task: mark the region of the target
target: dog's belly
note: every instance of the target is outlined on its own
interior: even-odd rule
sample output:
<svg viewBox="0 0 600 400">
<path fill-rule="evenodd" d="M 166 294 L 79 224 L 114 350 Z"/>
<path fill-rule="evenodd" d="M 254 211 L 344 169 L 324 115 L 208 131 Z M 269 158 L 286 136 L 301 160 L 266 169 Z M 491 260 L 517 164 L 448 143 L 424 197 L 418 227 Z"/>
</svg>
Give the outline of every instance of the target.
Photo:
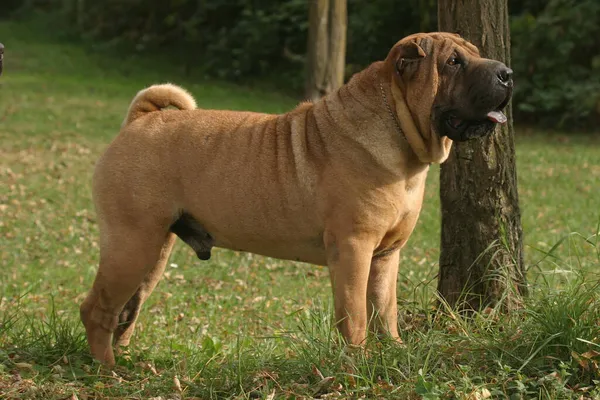
<svg viewBox="0 0 600 400">
<path fill-rule="evenodd" d="M 208 217 L 201 212 L 197 213 L 186 211 L 171 225 L 170 231 L 174 233 L 194 250 L 201 260 L 210 259 L 212 246 L 239 251 L 249 252 L 276 258 L 319 264 L 325 264 L 325 256 L 323 234 L 319 234 L 307 224 L 295 221 L 282 222 L 281 218 L 271 221 L 272 229 L 267 230 L 255 225 L 251 213 L 244 218 L 233 221 L 222 213 Z M 265 222 L 270 222 L 267 216 L 261 219 Z M 255 227 L 249 231 L 247 227 Z"/>
<path fill-rule="evenodd" d="M 307 210 L 303 207 L 299 209 L 291 209 L 281 205 L 271 204 L 268 198 L 258 197 L 249 202 L 241 196 L 226 205 L 222 201 L 220 209 L 209 207 L 211 213 L 203 213 L 199 217 L 214 240 L 214 246 L 228 249 L 253 253 L 276 258 L 320 264 L 325 264 L 325 249 L 323 239 L 323 228 L 316 214 Z M 247 204 L 254 204 L 250 208 Z"/>
<path fill-rule="evenodd" d="M 188 191 L 189 196 L 182 206 L 184 211 L 190 214 L 202 229 L 196 235 L 199 242 L 203 241 L 215 247 L 253 253 L 276 258 L 324 265 L 326 261 L 323 234 L 324 228 L 318 213 L 314 196 L 289 183 L 283 187 L 275 184 L 270 185 L 242 172 L 237 173 L 235 177 L 229 177 L 230 185 L 218 185 L 216 181 L 207 186 L 199 183 L 195 188 L 211 187 L 209 189 Z M 261 190 L 252 189 L 260 186 Z M 212 180 L 206 177 L 205 181 Z"/>
<path fill-rule="evenodd" d="M 218 247 L 238 251 L 242 251 L 280 259 L 303 262 L 320 265 L 327 265 L 324 248 L 322 244 L 317 243 L 317 237 L 313 240 L 307 240 L 303 241 L 270 243 L 265 241 L 243 241 L 238 247 L 233 243 L 224 243 L 216 241 L 215 245 Z"/>
</svg>

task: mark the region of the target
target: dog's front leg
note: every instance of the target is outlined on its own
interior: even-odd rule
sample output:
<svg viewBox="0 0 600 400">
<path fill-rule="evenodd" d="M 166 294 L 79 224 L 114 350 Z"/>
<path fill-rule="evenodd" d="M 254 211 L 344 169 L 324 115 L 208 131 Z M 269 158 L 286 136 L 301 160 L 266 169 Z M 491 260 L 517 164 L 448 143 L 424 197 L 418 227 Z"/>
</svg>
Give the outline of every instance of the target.
<svg viewBox="0 0 600 400">
<path fill-rule="evenodd" d="M 367 290 L 370 266 L 374 247 L 369 241 L 354 236 L 349 237 L 326 235 L 325 241 L 326 245 L 328 262 L 334 297 L 335 315 L 337 326 L 348 344 L 361 345 L 366 340 L 367 316 Z"/>
<path fill-rule="evenodd" d="M 389 335 L 396 341 L 402 342 L 398 333 L 397 318 L 397 298 L 396 294 L 397 282 L 397 277 L 399 265 L 399 250 L 396 250 L 391 253 L 381 256 L 373 258 L 370 269 L 370 273 L 368 281 L 368 292 L 367 296 L 368 308 L 368 314 L 371 319 L 371 330 L 380 334 Z"/>
</svg>

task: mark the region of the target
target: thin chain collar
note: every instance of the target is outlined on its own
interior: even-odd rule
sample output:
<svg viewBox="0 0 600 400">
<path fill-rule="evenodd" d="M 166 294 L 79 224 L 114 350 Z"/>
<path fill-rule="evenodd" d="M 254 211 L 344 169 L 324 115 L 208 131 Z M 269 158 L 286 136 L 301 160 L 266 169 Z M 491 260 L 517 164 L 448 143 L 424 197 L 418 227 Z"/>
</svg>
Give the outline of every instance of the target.
<svg viewBox="0 0 600 400">
<path fill-rule="evenodd" d="M 394 122 L 396 126 L 398 131 L 402 137 L 406 139 L 403 131 L 402 130 L 398 120 L 396 116 L 392 111 L 391 107 L 389 103 L 384 89 L 383 82 L 380 81 L 380 88 L 383 99 L 387 109 Z"/>
</svg>

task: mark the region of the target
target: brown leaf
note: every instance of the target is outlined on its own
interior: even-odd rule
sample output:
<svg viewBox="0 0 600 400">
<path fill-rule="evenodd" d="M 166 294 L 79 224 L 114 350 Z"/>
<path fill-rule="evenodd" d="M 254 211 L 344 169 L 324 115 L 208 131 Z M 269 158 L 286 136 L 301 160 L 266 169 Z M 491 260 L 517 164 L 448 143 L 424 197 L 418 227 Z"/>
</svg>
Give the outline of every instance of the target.
<svg viewBox="0 0 600 400">
<path fill-rule="evenodd" d="M 596 357 L 600 356 L 600 352 L 594 350 L 590 350 L 590 351 L 583 353 L 580 356 L 587 359 L 592 359 Z"/>
<path fill-rule="evenodd" d="M 182 388 L 179 380 L 177 376 L 175 375 L 173 378 L 173 387 L 176 391 L 180 393 L 182 392 Z"/>
<path fill-rule="evenodd" d="M 325 378 L 319 369 L 313 363 L 312 367 L 312 371 L 314 375 L 318 376 L 321 380 L 325 379 Z"/>
<path fill-rule="evenodd" d="M 322 394 L 326 392 L 335 380 L 335 377 L 331 376 L 323 379 L 317 383 L 314 393 L 314 395 Z"/>
<path fill-rule="evenodd" d="M 587 370 L 589 368 L 588 361 L 587 359 L 582 359 L 579 354 L 575 353 L 577 352 L 572 351 L 571 354 L 571 355 L 573 358 L 582 368 Z"/>
<path fill-rule="evenodd" d="M 346 376 L 346 378 L 348 382 L 348 386 L 351 388 L 355 388 L 356 386 L 356 381 L 353 375 L 350 374 Z"/>
</svg>

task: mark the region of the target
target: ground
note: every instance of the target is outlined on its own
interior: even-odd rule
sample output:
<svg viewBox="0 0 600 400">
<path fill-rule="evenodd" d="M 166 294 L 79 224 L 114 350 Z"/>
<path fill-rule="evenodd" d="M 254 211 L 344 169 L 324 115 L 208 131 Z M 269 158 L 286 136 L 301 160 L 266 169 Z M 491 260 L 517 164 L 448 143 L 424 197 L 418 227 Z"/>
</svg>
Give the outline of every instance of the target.
<svg viewBox="0 0 600 400">
<path fill-rule="evenodd" d="M 506 315 L 493 308 L 468 317 L 436 305 L 435 292 L 439 238 L 438 166 L 431 169 L 420 222 L 402 255 L 398 288 L 404 347 L 385 342 L 371 342 L 364 351 L 344 351 L 331 327 L 331 303 L 327 268 L 216 249 L 208 262 L 200 262 L 189 248 L 177 243 L 163 280 L 143 310 L 131 348 L 119 357 L 116 370 L 106 370 L 90 360 L 77 310 L 94 277 L 98 259 L 98 233 L 90 196 L 90 180 L 96 158 L 115 134 L 136 91 L 151 84 L 168 81 L 182 85 L 195 95 L 200 107 L 282 112 L 294 107 L 298 100 L 264 89 L 212 81 L 197 75 L 184 76 L 183 69 L 156 54 L 153 58 L 130 55 L 112 56 L 109 51 L 52 35 L 30 22 L 0 22 L 0 38 L 6 47 L 5 75 L 0 78 L 0 311 L 0 397 L 52 399 L 77 398 L 313 398 L 495 398 L 526 399 L 599 398 L 600 304 L 598 287 L 600 266 L 599 223 L 600 135 L 538 131 L 517 127 L 517 162 L 528 274 L 532 293 L 523 310 Z"/>
</svg>

